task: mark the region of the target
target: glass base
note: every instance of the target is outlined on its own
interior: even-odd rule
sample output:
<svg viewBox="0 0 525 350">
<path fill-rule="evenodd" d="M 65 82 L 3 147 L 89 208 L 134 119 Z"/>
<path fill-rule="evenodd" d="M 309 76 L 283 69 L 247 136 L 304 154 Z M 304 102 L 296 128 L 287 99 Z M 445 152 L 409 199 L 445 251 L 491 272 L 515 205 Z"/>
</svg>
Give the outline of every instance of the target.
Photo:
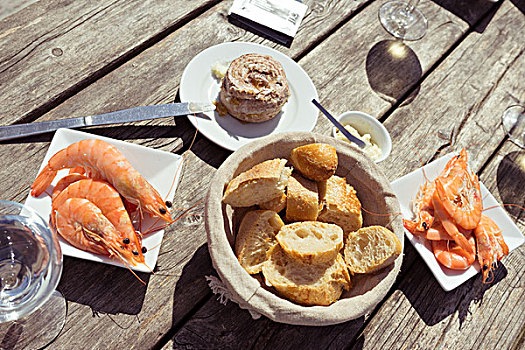
<svg viewBox="0 0 525 350">
<path fill-rule="evenodd" d="M 407 12 L 407 7 L 408 3 L 403 1 L 389 1 L 381 6 L 379 13 L 379 20 L 383 27 L 392 35 L 397 38 L 404 40 L 416 40 L 420 39 L 425 35 L 427 27 L 427 20 L 421 11 L 416 8 L 410 13 Z"/>
<path fill-rule="evenodd" d="M 40 349 L 48 345 L 55 340 L 63 328 L 66 319 L 67 307 L 66 301 L 60 292 L 55 290 L 47 302 L 39 308 L 29 315 L 15 321 L 0 323 L 0 349 Z"/>
<path fill-rule="evenodd" d="M 512 142 L 522 148 L 525 148 L 525 106 L 518 105 L 514 105 L 506 109 L 502 116 L 502 121 L 503 127 Z"/>
</svg>

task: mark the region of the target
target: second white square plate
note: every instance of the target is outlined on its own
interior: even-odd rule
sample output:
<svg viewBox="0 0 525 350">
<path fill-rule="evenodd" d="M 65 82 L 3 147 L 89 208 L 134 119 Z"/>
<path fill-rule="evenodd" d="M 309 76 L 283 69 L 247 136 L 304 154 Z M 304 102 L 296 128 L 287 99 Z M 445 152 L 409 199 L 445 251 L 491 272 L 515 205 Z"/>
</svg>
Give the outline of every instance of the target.
<svg viewBox="0 0 525 350">
<path fill-rule="evenodd" d="M 39 173 L 54 154 L 74 143 L 86 139 L 97 139 L 105 141 L 113 145 L 124 154 L 131 164 L 159 193 L 163 199 L 172 201 L 177 187 L 182 169 L 183 158 L 179 155 L 126 142 L 69 129 L 57 130 L 39 170 Z M 145 265 L 129 266 L 134 270 L 142 272 L 150 272 L 155 267 L 163 238 L 164 230 L 160 230 L 143 237 L 143 244 L 148 250 L 145 256 Z M 117 260 L 83 251 L 74 247 L 59 237 L 60 244 L 64 255 L 105 263 L 126 268 L 124 264 Z M 29 194 L 26 200 L 25 204 L 38 212 L 45 220 L 49 220 L 51 209 L 51 197 L 45 192 L 38 197 L 34 197 Z M 61 170 L 52 183 L 53 187 L 61 178 L 67 174 L 69 170 Z M 142 226 L 147 229 L 153 224 L 154 220 L 144 220 Z M 51 193 L 53 189 L 45 191 Z"/>
<path fill-rule="evenodd" d="M 446 164 L 455 154 L 450 153 L 390 183 L 400 203 L 403 218 L 412 219 L 414 215 L 411 208 L 411 202 L 415 197 L 421 185 L 426 181 L 423 170 L 429 180 L 434 180 L 441 172 L 444 168 Z M 449 269 L 438 263 L 433 254 L 430 242 L 413 235 L 409 231 L 405 229 L 405 233 L 409 240 L 429 267 L 438 282 L 445 291 L 450 291 L 462 284 L 480 271 L 480 267 L 477 261 L 467 269 L 462 271 Z M 495 208 L 484 211 L 483 214 L 489 217 L 501 228 L 504 239 L 509 249 L 509 253 L 524 243 L 524 237 L 518 228 L 480 180 L 480 187 L 484 208 L 496 206 Z"/>
</svg>

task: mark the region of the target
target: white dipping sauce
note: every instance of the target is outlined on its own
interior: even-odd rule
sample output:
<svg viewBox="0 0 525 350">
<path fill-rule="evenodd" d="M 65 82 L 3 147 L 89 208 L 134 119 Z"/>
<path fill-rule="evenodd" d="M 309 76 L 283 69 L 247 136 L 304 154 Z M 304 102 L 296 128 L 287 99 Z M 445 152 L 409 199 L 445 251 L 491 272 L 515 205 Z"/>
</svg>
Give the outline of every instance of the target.
<svg viewBox="0 0 525 350">
<path fill-rule="evenodd" d="M 349 125 L 344 125 L 345 129 L 349 131 L 352 135 L 358 138 L 364 142 L 366 146 L 362 150 L 375 161 L 381 158 L 382 154 L 382 150 L 377 144 L 372 141 L 370 134 L 360 135 L 356 129 Z M 356 147 L 358 147 L 357 145 L 349 140 L 337 129 L 335 134 L 336 138 L 340 140 L 345 141 Z"/>
</svg>

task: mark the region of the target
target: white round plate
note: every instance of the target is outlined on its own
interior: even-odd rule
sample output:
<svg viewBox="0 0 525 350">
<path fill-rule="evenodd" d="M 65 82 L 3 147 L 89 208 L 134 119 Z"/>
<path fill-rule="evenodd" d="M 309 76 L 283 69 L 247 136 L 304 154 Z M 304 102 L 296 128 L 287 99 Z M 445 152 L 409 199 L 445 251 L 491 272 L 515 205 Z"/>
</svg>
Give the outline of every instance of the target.
<svg viewBox="0 0 525 350">
<path fill-rule="evenodd" d="M 279 114 L 271 120 L 261 123 L 244 123 L 228 115 L 222 117 L 218 115 L 217 111 L 188 116 L 191 123 L 207 138 L 220 146 L 233 151 L 258 138 L 268 135 L 291 131 L 312 131 L 317 121 L 318 111 L 311 101 L 318 98 L 316 89 L 306 72 L 295 62 L 283 53 L 259 44 L 243 42 L 231 42 L 213 46 L 196 55 L 189 63 L 182 74 L 179 91 L 181 102 L 212 102 L 217 100 L 220 89 L 220 81 L 212 75 L 212 66 L 218 62 L 225 62 L 229 63 L 234 59 L 244 54 L 255 53 L 270 55 L 282 64 L 289 84 L 291 96 Z"/>
</svg>

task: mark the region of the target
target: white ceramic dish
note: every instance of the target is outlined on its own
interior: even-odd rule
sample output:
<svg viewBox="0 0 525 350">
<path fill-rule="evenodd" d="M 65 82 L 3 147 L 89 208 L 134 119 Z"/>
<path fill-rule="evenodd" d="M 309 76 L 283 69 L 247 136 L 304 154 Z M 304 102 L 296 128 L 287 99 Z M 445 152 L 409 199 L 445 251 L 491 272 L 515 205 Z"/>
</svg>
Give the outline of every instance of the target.
<svg viewBox="0 0 525 350">
<path fill-rule="evenodd" d="M 289 131 L 311 131 L 317 122 L 318 111 L 310 100 L 318 98 L 317 92 L 311 80 L 303 69 L 289 57 L 278 51 L 255 43 L 237 42 L 231 42 L 213 46 L 201 52 L 190 61 L 182 74 L 179 91 L 181 101 L 211 102 L 217 100 L 220 89 L 220 82 L 212 74 L 211 66 L 218 62 L 230 62 L 241 55 L 249 53 L 257 53 L 269 55 L 279 61 L 283 67 L 288 81 L 291 94 L 281 113 L 269 121 L 261 123 L 244 123 L 228 115 L 222 117 L 215 111 L 188 117 L 191 123 L 207 138 L 220 146 L 233 151 L 258 138 L 269 135 Z"/>
<path fill-rule="evenodd" d="M 424 170 L 429 180 L 435 179 L 444 168 L 447 162 L 451 159 L 454 154 L 450 153 L 392 182 L 392 187 L 398 198 L 401 206 L 401 210 L 404 218 L 413 218 L 413 214 L 411 208 L 411 201 L 415 196 L 419 188 L 425 181 L 422 169 Z M 431 244 L 426 240 L 412 235 L 409 231 L 405 229 L 405 234 L 428 266 L 441 286 L 446 291 L 450 291 L 462 284 L 480 271 L 479 263 L 476 262 L 466 270 L 462 271 L 449 269 L 439 264 L 432 253 Z M 484 185 L 480 182 L 481 193 L 483 200 L 483 207 L 486 208 L 497 206 L 497 208 L 486 210 L 483 214 L 491 218 L 501 229 L 506 243 L 511 251 L 523 244 L 524 238 L 521 232 L 504 210 Z"/>
<path fill-rule="evenodd" d="M 182 168 L 183 159 L 179 155 L 113 139 L 68 129 L 57 130 L 39 170 L 40 172 L 52 156 L 60 150 L 80 140 L 92 138 L 106 141 L 117 147 L 126 157 L 135 169 L 141 173 L 147 181 L 155 187 L 161 196 L 167 200 L 172 201 L 176 190 Z M 148 250 L 145 256 L 145 262 L 147 266 L 141 265 L 130 267 L 134 270 L 142 272 L 150 272 L 155 266 L 165 230 L 160 230 L 144 237 L 143 244 Z M 122 267 L 127 267 L 119 261 L 77 249 L 59 237 L 61 247 L 64 255 L 100 262 Z M 49 219 L 51 208 L 51 197 L 44 193 L 38 197 L 33 197 L 29 194 L 24 204 L 36 210 L 44 219 Z M 58 174 L 51 186 L 55 185 L 58 180 L 67 174 L 68 170 L 62 170 Z M 155 222 L 151 219 L 147 219 L 142 222 L 145 229 L 149 228 Z M 49 187 L 46 192 L 51 193 L 53 188 Z"/>
<path fill-rule="evenodd" d="M 347 111 L 338 116 L 337 119 L 343 126 L 349 125 L 353 127 L 358 131 L 360 135 L 370 134 L 372 142 L 376 143 L 382 152 L 381 157 L 374 162 L 378 163 L 386 159 L 390 154 L 392 147 L 392 143 L 390 135 L 386 128 L 379 121 L 368 114 L 358 111 Z M 332 136 L 335 137 L 337 128 L 334 126 L 332 130 Z"/>
</svg>

